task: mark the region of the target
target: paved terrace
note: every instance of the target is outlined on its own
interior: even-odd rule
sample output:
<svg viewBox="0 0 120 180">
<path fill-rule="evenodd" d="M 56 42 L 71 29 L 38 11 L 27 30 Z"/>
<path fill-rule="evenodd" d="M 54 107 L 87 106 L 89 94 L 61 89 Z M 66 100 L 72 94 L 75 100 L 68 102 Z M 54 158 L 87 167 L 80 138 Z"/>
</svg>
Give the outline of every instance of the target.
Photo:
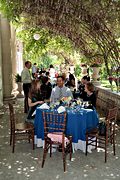
<svg viewBox="0 0 120 180">
<path fill-rule="evenodd" d="M 32 145 L 27 142 L 23 141 L 24 142 L 17 143 L 14 154 L 12 154 L 12 150 L 9 144 L 9 115 L 8 106 L 4 106 L 4 108 L 0 110 L 0 180 L 64 180 L 105 180 L 116 179 L 120 180 L 120 134 L 119 125 L 116 134 L 116 156 L 113 157 L 111 144 L 108 148 L 109 152 L 108 157 L 108 162 L 104 164 L 104 155 L 103 151 L 97 152 L 94 150 L 86 157 L 84 153 L 79 150 L 74 152 L 71 163 L 67 157 L 67 172 L 64 174 L 63 169 L 62 156 L 60 152 L 54 152 L 52 158 L 50 158 L 48 153 L 48 155 L 43 169 L 42 170 L 41 165 L 43 150 L 42 148 L 35 148 L 35 150 L 32 150 Z M 25 119 L 25 115 L 23 113 L 23 99 L 18 99 L 15 105 L 16 110 L 19 121 L 23 121 Z"/>
</svg>

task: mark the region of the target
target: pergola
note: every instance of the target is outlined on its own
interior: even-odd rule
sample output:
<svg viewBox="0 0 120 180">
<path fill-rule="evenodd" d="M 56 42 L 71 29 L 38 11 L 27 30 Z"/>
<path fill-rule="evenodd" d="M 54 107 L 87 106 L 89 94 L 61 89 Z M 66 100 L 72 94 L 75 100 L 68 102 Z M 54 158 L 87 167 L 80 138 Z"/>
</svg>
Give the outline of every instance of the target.
<svg viewBox="0 0 120 180">
<path fill-rule="evenodd" d="M 10 20 L 14 20 L 19 21 L 20 17 L 24 17 L 24 26 L 41 28 L 42 27 L 52 30 L 55 34 L 59 34 L 64 36 L 70 39 L 79 50 L 83 54 L 88 58 L 88 64 L 90 58 L 98 57 L 105 63 L 107 70 L 108 74 L 111 75 L 110 69 L 114 66 L 119 68 L 120 64 L 119 53 L 118 41 L 115 40 L 118 38 L 112 29 L 110 25 L 112 21 L 118 23 L 120 19 L 120 5 L 119 1 L 105 0 L 106 1 L 90 0 L 85 1 L 81 0 L 7 0 L 3 0 L 4 7 L 4 12 L 7 12 L 8 17 Z M 97 48 L 96 52 L 92 46 L 93 42 Z M 114 15 L 116 19 L 113 18 Z"/>
</svg>

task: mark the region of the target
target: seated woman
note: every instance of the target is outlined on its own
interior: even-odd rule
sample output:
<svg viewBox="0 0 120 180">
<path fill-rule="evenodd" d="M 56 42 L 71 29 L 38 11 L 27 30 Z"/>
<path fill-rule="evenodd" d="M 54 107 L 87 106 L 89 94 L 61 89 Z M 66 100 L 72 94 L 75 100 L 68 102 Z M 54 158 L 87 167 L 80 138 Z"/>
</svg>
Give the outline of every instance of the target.
<svg viewBox="0 0 120 180">
<path fill-rule="evenodd" d="M 80 83 L 79 82 L 79 87 L 78 87 L 80 94 L 79 98 L 80 97 L 82 100 L 83 98 L 83 102 L 84 101 L 87 95 L 87 93 L 85 91 L 85 83 L 86 85 L 89 81 L 90 83 L 90 77 L 88 76 L 83 76 Z"/>
<path fill-rule="evenodd" d="M 38 80 L 32 80 L 31 87 L 29 93 L 28 100 L 29 110 L 27 118 L 27 120 L 25 121 L 29 122 L 34 123 L 35 114 L 34 116 L 33 114 L 37 106 L 44 103 L 43 99 L 44 100 L 40 90 L 40 81 Z"/>
<path fill-rule="evenodd" d="M 85 84 L 85 91 L 87 94 L 84 100 L 87 101 L 89 101 L 95 108 L 96 106 L 96 95 L 94 85 L 90 82 L 89 82 Z"/>
<path fill-rule="evenodd" d="M 50 82 L 49 83 L 49 78 L 46 76 L 45 75 L 42 79 L 41 92 L 44 99 L 45 99 L 48 103 L 51 95 L 52 87 L 52 86 Z"/>
<path fill-rule="evenodd" d="M 66 86 L 73 90 L 75 87 L 75 78 L 73 74 L 71 74 L 70 73 L 69 78 L 65 85 Z"/>
</svg>

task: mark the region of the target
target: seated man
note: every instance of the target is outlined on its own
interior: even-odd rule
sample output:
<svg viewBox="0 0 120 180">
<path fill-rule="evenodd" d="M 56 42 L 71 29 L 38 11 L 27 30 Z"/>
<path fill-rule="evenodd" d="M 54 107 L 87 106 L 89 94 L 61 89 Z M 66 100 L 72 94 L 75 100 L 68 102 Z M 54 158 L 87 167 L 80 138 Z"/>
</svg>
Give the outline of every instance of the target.
<svg viewBox="0 0 120 180">
<path fill-rule="evenodd" d="M 52 89 L 52 91 L 50 99 L 51 102 L 55 102 L 59 101 L 64 97 L 69 97 L 73 98 L 73 97 L 72 93 L 70 89 L 64 85 L 64 77 L 62 76 L 58 76 L 57 79 L 57 86 Z"/>
</svg>

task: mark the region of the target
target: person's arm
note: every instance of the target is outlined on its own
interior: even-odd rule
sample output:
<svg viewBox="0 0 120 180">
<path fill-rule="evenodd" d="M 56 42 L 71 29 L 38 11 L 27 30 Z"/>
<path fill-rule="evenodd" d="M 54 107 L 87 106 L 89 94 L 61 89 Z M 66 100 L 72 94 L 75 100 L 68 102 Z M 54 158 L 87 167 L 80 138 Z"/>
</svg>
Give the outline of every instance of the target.
<svg viewBox="0 0 120 180">
<path fill-rule="evenodd" d="M 73 95 L 70 89 L 68 87 L 67 92 L 67 96 L 73 98 Z"/>
<path fill-rule="evenodd" d="M 93 93 L 90 98 L 91 102 L 94 107 L 96 107 L 96 95 L 93 91 Z"/>
<path fill-rule="evenodd" d="M 53 88 L 51 94 L 50 98 L 50 102 L 54 102 L 54 96 L 55 98 L 54 90 Z"/>
<path fill-rule="evenodd" d="M 45 102 L 43 101 L 38 101 L 33 103 L 31 99 L 28 97 L 28 103 L 29 107 L 31 107 L 35 106 L 39 104 L 43 104 Z"/>
</svg>

